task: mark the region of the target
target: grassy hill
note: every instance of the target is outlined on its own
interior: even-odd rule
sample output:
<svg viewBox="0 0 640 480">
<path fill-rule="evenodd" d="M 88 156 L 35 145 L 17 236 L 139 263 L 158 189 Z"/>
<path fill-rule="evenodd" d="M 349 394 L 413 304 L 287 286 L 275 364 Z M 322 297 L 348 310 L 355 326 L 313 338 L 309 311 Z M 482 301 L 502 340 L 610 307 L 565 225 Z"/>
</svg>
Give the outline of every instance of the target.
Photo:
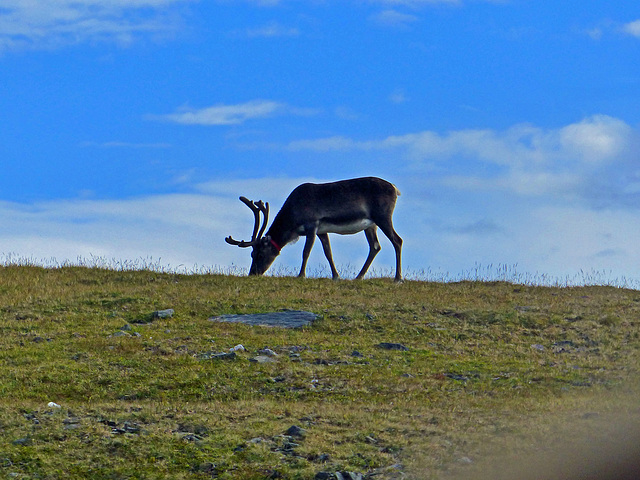
<svg viewBox="0 0 640 480">
<path fill-rule="evenodd" d="M 190 275 L 77 267 L 51 268 L 11 265 L 0 268 L 0 475 L 15 478 L 175 478 L 336 478 L 335 472 L 353 472 L 353 478 L 441 478 L 470 472 L 500 455 L 553 450 L 554 445 L 600 432 L 610 413 L 632 423 L 640 416 L 637 406 L 639 359 L 640 292 L 611 287 L 551 288 L 487 282 L 435 283 L 412 281 L 397 285 L 386 279 L 334 282 L 328 279 L 252 278 L 217 275 Z M 210 316 L 277 311 L 283 309 L 307 310 L 321 315 L 312 326 L 293 330 L 211 322 Z M 240 343 L 247 349 L 231 359 L 214 356 Z M 265 346 L 278 354 L 263 363 L 252 361 Z M 153 318 L 152 312 L 172 308 L 172 318 Z M 384 342 L 404 345 L 406 351 L 380 348 Z"/>
</svg>

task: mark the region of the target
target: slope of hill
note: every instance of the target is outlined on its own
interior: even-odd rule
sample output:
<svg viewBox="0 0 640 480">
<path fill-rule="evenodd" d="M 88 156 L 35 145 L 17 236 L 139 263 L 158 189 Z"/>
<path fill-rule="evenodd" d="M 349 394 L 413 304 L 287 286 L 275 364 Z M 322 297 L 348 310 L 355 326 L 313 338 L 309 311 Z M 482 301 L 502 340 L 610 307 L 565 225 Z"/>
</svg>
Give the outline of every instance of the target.
<svg viewBox="0 0 640 480">
<path fill-rule="evenodd" d="M 613 412 L 626 423 L 637 421 L 639 353 L 640 292 L 611 287 L 549 288 L 485 282 L 435 283 L 410 281 L 397 285 L 386 279 L 335 282 L 327 279 L 249 278 L 219 275 L 191 275 L 78 267 L 50 268 L 11 265 L 0 268 L 0 473 L 17 478 L 340 478 L 441 478 L 468 471 L 492 456 L 548 449 L 602 429 L 598 421 Z M 209 321 L 215 315 L 275 312 L 284 309 L 306 310 L 319 315 L 310 327 L 287 329 Z M 174 314 L 152 315 L 170 308 Z"/>
</svg>

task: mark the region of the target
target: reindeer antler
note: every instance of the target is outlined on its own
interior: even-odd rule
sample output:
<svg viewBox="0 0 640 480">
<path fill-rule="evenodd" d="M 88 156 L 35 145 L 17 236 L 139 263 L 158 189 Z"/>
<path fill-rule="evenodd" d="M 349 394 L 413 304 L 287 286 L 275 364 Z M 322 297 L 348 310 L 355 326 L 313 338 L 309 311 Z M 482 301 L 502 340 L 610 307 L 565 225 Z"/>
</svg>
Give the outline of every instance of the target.
<svg viewBox="0 0 640 480">
<path fill-rule="evenodd" d="M 269 208 L 268 201 L 265 205 L 260 199 L 257 203 L 242 196 L 238 198 L 249 207 L 254 212 L 255 221 L 251 241 L 238 241 L 229 236 L 225 238 L 225 241 L 230 244 L 244 248 L 254 246 L 262 236 L 266 228 L 268 222 Z M 264 220 L 261 226 L 260 224 L 260 213 L 263 212 Z"/>
</svg>

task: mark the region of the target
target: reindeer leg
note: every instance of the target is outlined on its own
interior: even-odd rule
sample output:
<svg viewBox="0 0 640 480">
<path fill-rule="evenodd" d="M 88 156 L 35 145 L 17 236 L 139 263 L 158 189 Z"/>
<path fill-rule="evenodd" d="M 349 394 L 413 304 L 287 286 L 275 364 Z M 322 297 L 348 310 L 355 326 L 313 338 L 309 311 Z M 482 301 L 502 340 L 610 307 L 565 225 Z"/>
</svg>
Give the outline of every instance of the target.
<svg viewBox="0 0 640 480">
<path fill-rule="evenodd" d="M 376 225 L 374 225 L 364 230 L 370 249 L 368 256 L 361 270 L 355 279 L 362 279 L 366 273 L 376 255 L 377 255 L 381 248 L 378 240 L 377 233 L 376 234 L 377 229 Z"/>
<path fill-rule="evenodd" d="M 306 269 L 308 258 L 314 243 L 317 230 L 317 227 L 307 231 L 306 235 L 306 239 L 303 251 L 303 256 L 301 268 L 300 272 L 298 276 L 300 278 L 304 278 L 306 274 Z"/>
<path fill-rule="evenodd" d="M 377 223 L 380 228 L 383 232 L 389 239 L 392 243 L 394 247 L 396 256 L 396 267 L 395 282 L 402 282 L 401 263 L 401 252 L 403 241 L 401 237 L 397 233 L 393 227 L 391 219 Z"/>
<path fill-rule="evenodd" d="M 331 270 L 332 274 L 332 278 L 335 280 L 339 279 L 339 275 L 334 263 L 332 256 L 332 253 L 328 234 L 319 234 L 317 235 L 321 242 L 323 247 L 324 253 L 329 263 Z"/>
</svg>

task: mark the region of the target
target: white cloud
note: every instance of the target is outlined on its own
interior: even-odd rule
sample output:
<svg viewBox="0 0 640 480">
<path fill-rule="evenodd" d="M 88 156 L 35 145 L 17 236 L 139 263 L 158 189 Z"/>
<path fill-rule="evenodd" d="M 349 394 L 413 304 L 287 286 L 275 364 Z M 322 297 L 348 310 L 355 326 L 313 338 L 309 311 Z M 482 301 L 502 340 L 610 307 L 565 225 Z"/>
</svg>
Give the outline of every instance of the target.
<svg viewBox="0 0 640 480">
<path fill-rule="evenodd" d="M 198 192 L 209 195 L 222 196 L 229 196 L 237 199 L 238 195 L 248 196 L 255 200 L 262 199 L 268 202 L 270 198 L 274 198 L 284 201 L 285 195 L 302 182 L 313 182 L 319 180 L 312 178 L 284 178 L 261 178 L 255 179 L 213 180 L 197 184 L 195 188 Z"/>
<path fill-rule="evenodd" d="M 599 40 L 602 38 L 603 34 L 603 29 L 600 27 L 596 27 L 589 29 L 585 30 L 585 33 L 594 40 Z"/>
<path fill-rule="evenodd" d="M 394 104 L 402 104 L 407 102 L 408 98 L 404 90 L 400 89 L 395 89 L 389 96 L 389 101 Z"/>
<path fill-rule="evenodd" d="M 405 28 L 418 21 L 420 18 L 414 15 L 403 13 L 392 9 L 388 9 L 375 14 L 370 17 L 371 20 L 380 25 L 390 27 L 400 27 Z"/>
<path fill-rule="evenodd" d="M 235 211 L 233 198 L 198 194 L 156 196 L 113 201 L 87 200 L 62 200 L 25 205 L 0 202 L 0 218 L 5 226 L 0 236 L 0 253 L 38 259 L 56 258 L 60 262 L 98 256 L 107 258 L 135 260 L 152 257 L 172 266 L 215 265 L 230 266 L 236 259 L 235 252 L 225 249 L 224 237 L 237 220 L 230 212 Z"/>
<path fill-rule="evenodd" d="M 578 207 L 555 205 L 531 210 L 530 216 L 525 217 L 520 223 L 521 227 L 513 246 L 524 246 L 523 251 L 522 262 L 534 266 L 536 270 L 555 274 L 560 276 L 572 273 L 578 273 L 578 269 L 612 272 L 610 280 L 619 275 L 633 278 L 638 282 L 638 275 L 630 267 L 640 261 L 640 253 L 637 248 L 637 239 L 640 234 L 640 226 L 636 212 L 601 210 L 596 211 Z"/>
<path fill-rule="evenodd" d="M 476 176 L 450 175 L 444 176 L 441 181 L 442 185 L 457 190 L 476 192 L 494 192 L 498 191 L 514 193 L 520 196 L 556 198 L 560 195 L 565 199 L 575 199 L 579 190 L 584 187 L 584 178 L 578 174 L 535 171 L 516 171 L 509 172 L 497 177 L 489 178 Z"/>
<path fill-rule="evenodd" d="M 0 52 L 4 50 L 30 48 L 45 49 L 91 41 L 108 41 L 127 45 L 140 36 L 172 34 L 180 24 L 179 16 L 175 15 L 175 8 L 192 0 L 3 0 L 0 6 Z"/>
<path fill-rule="evenodd" d="M 629 147 L 629 141 L 632 135 L 632 129 L 624 121 L 603 115 L 597 115 L 586 119 L 578 123 L 567 126 L 560 130 L 559 142 L 561 149 L 567 153 L 571 152 L 576 154 L 585 161 L 591 163 L 597 163 L 606 162 L 614 159 Z"/>
<path fill-rule="evenodd" d="M 591 281 L 623 285 L 623 276 L 634 289 L 640 287 L 640 277 L 634 267 L 640 260 L 640 253 L 636 246 L 640 230 L 637 213 L 627 211 L 593 210 L 578 206 L 567 206 L 560 204 L 540 206 L 519 202 L 512 196 L 502 194 L 501 205 L 489 203 L 485 214 L 491 216 L 487 221 L 483 215 L 470 223 L 467 217 L 460 227 L 451 227 L 459 222 L 458 218 L 468 216 L 459 208 L 453 218 L 442 202 L 432 202 L 430 209 L 435 219 L 419 230 L 424 237 L 420 240 L 414 232 L 418 223 L 415 218 L 411 224 L 399 221 L 396 229 L 405 239 L 404 252 L 408 257 L 427 242 L 429 253 L 424 264 L 434 271 L 443 271 L 452 276 L 471 269 L 476 263 L 493 275 L 501 265 L 520 273 L 512 279 L 523 281 L 578 284 Z M 482 202 L 482 194 L 471 198 L 470 202 Z M 405 215 L 402 208 L 411 208 L 401 203 L 398 214 Z M 445 211 L 435 213 L 440 207 Z"/>
<path fill-rule="evenodd" d="M 260 27 L 247 29 L 245 32 L 247 37 L 252 38 L 265 38 L 288 37 L 296 37 L 300 35 L 300 29 L 293 27 L 287 27 L 275 22 L 270 23 Z"/>
<path fill-rule="evenodd" d="M 346 137 L 340 136 L 331 137 L 309 140 L 297 140 L 289 143 L 286 148 L 291 151 L 298 151 L 311 150 L 320 152 L 337 151 L 360 150 L 365 149 L 365 142 L 358 142 Z"/>
<path fill-rule="evenodd" d="M 611 34 L 632 36 L 640 39 L 640 19 L 626 23 L 617 22 L 610 20 L 604 20 L 594 27 L 585 29 L 582 32 L 597 41 L 602 39 L 606 35 Z"/>
<path fill-rule="evenodd" d="M 183 108 L 172 114 L 160 115 L 148 115 L 147 118 L 151 120 L 159 120 L 188 125 L 216 126 L 241 124 L 247 121 L 262 118 L 268 118 L 279 115 L 310 116 L 315 115 L 320 112 L 314 109 L 294 107 L 283 103 L 267 100 L 254 100 L 245 103 L 230 105 L 217 105 L 200 109 Z"/>
<path fill-rule="evenodd" d="M 624 33 L 640 38 L 640 20 L 635 20 L 637 21 L 630 22 L 623 25 L 622 30 Z"/>
<path fill-rule="evenodd" d="M 284 147 L 292 151 L 342 152 L 355 151 L 396 151 L 404 155 L 414 171 L 431 170 L 431 174 L 437 173 L 441 181 L 449 187 L 466 190 L 509 191 L 521 195 L 542 197 L 554 194 L 568 200 L 593 195 L 595 186 L 599 185 L 601 195 L 608 195 L 606 183 L 610 177 L 625 185 L 636 184 L 638 175 L 633 175 L 624 169 L 634 168 L 628 161 L 640 135 L 623 121 L 604 115 L 596 115 L 557 129 L 545 129 L 525 124 L 515 126 L 503 131 L 486 129 L 453 131 L 445 134 L 429 131 L 392 136 L 378 140 L 357 140 L 342 136 L 293 141 Z M 456 171 L 458 165 L 466 165 L 464 175 Z M 624 185 L 618 193 L 625 192 Z"/>
<path fill-rule="evenodd" d="M 183 109 L 175 113 L 171 114 L 156 116 L 149 116 L 153 119 L 158 119 L 188 125 L 232 125 L 244 123 L 245 121 L 253 119 L 270 117 L 285 110 L 286 106 L 279 102 L 264 100 L 255 100 L 246 103 L 234 105 L 218 105 L 201 109 Z"/>
</svg>

